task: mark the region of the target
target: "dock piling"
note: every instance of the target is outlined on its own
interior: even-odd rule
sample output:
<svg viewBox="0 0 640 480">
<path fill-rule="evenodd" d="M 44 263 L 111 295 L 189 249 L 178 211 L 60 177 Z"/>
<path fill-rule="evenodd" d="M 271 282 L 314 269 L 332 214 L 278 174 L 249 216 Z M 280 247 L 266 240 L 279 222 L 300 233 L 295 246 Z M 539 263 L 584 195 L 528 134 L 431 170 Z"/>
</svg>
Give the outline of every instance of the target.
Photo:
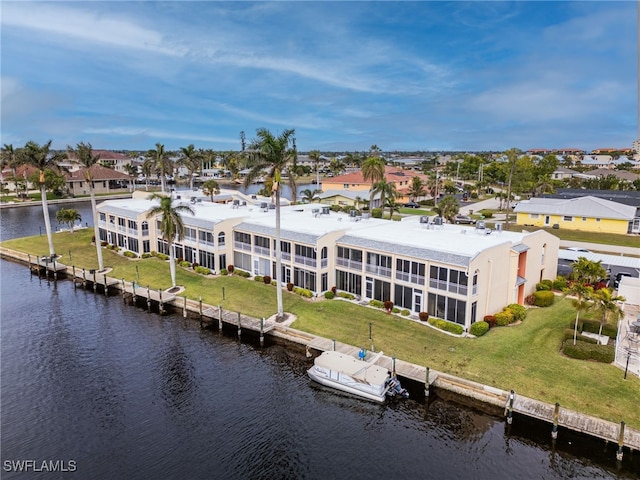
<svg viewBox="0 0 640 480">
<path fill-rule="evenodd" d="M 164 310 L 163 302 L 162 297 L 162 293 L 161 289 L 158 289 L 159 299 L 159 312 L 162 316 L 165 313 Z"/>
<path fill-rule="evenodd" d="M 514 390 L 510 390 L 507 409 L 507 424 L 511 426 L 513 419 L 513 412 L 514 394 Z"/>
<path fill-rule="evenodd" d="M 183 318 L 187 318 L 187 298 L 185 294 L 184 298 L 183 309 Z"/>
<path fill-rule="evenodd" d="M 424 391 L 426 400 L 427 398 L 428 400 L 430 393 L 430 368 L 426 366 L 425 386 Z"/>
<path fill-rule="evenodd" d="M 150 287 L 148 284 L 147 289 L 147 306 L 148 312 L 151 312 L 151 300 Z"/>
<path fill-rule="evenodd" d="M 238 321 L 238 337 L 240 340 L 241 336 L 241 318 L 241 314 L 239 311 L 237 315 Z"/>
<path fill-rule="evenodd" d="M 263 345 L 264 347 L 264 330 L 265 318 L 263 317 L 261 318 L 260 329 L 260 336 L 259 338 L 261 348 Z"/>
<path fill-rule="evenodd" d="M 75 265 L 72 265 L 72 271 L 73 279 L 74 289 L 78 288 L 77 287 L 76 274 L 75 269 Z"/>
<path fill-rule="evenodd" d="M 334 339 L 332 339 L 332 351 L 335 351 L 336 349 L 336 340 Z"/>
<path fill-rule="evenodd" d="M 558 435 L 558 428 L 559 410 L 560 404 L 556 401 L 553 416 L 553 422 L 552 433 L 551 435 L 553 440 L 556 440 Z"/>
<path fill-rule="evenodd" d="M 219 318 L 218 316 L 219 331 L 220 333 L 222 332 L 223 314 L 223 310 L 220 304 L 218 307 Z"/>
<path fill-rule="evenodd" d="M 623 457 L 624 435 L 625 426 L 625 422 L 621 420 L 620 427 L 618 441 L 618 449 L 616 455 L 616 460 L 618 461 L 622 461 Z"/>
</svg>

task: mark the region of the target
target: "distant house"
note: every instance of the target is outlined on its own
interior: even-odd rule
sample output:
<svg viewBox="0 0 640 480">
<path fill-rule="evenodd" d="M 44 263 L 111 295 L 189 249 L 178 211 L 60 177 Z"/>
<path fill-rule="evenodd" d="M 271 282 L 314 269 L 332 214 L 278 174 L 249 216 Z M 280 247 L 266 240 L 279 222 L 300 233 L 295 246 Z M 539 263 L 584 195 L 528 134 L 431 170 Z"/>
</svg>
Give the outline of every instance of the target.
<svg viewBox="0 0 640 480">
<path fill-rule="evenodd" d="M 358 209 L 363 207 L 369 200 L 369 190 L 356 191 L 336 190 L 328 190 L 319 194 L 319 198 L 322 203 L 326 205 L 352 206 Z"/>
<path fill-rule="evenodd" d="M 96 194 L 117 193 L 126 193 L 130 185 L 130 179 L 129 175 L 115 171 L 114 169 L 105 167 L 99 164 L 97 164 L 91 167 L 93 178 L 94 191 Z M 85 167 L 70 173 L 65 173 L 65 179 L 69 192 L 73 196 L 89 194 L 89 185 L 85 178 Z"/>
<path fill-rule="evenodd" d="M 359 192 L 368 202 L 369 192 L 372 186 L 370 181 L 365 181 L 361 170 L 331 178 L 323 179 L 322 184 L 323 191 L 352 191 Z M 426 184 L 429 179 L 429 176 L 410 170 L 405 170 L 389 166 L 385 166 L 385 178 L 387 182 L 394 184 L 400 196 L 397 202 L 404 202 L 409 200 L 409 190 L 414 177 L 418 177 Z M 373 207 L 379 207 L 379 199 L 374 199 L 374 203 Z"/>
<path fill-rule="evenodd" d="M 518 225 L 528 226 L 549 227 L 564 229 L 612 233 L 617 234 L 640 233 L 640 215 L 636 207 L 590 196 L 567 199 L 547 198 L 533 198 L 519 202 L 513 211 L 517 214 L 516 221 Z"/>
<path fill-rule="evenodd" d="M 640 179 L 640 175 L 624 170 L 614 170 L 607 168 L 600 168 L 592 170 L 586 171 L 582 173 L 577 173 L 572 176 L 579 178 L 590 179 L 605 178 L 611 175 L 617 178 L 618 180 L 631 183 L 638 179 Z"/>
<path fill-rule="evenodd" d="M 563 180 L 572 178 L 574 176 L 579 173 L 578 171 L 563 167 L 559 167 L 552 173 L 551 178 L 554 180 Z"/>
</svg>

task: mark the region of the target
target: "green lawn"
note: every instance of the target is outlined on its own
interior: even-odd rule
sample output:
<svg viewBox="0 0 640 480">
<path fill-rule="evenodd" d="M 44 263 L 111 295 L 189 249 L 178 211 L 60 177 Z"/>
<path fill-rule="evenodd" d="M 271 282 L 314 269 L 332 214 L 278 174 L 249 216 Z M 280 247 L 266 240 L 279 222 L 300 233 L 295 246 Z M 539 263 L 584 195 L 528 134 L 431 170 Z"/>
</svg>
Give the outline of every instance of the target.
<svg viewBox="0 0 640 480">
<path fill-rule="evenodd" d="M 562 356 L 559 351 L 563 330 L 571 325 L 576 314 L 569 301 L 559 299 L 553 307 L 529 310 L 526 320 L 520 325 L 492 329 L 486 336 L 475 339 L 456 338 L 435 330 L 425 324 L 345 301 L 320 299 L 308 300 L 287 291 L 283 294 L 285 310 L 298 316 L 293 328 L 369 349 L 369 323 L 371 323 L 374 347 L 400 359 L 506 390 L 513 389 L 520 394 L 596 416 L 616 423 L 623 420 L 632 428 L 640 429 L 640 410 L 636 407 L 640 394 L 640 379 L 631 375 L 624 381 L 623 371 L 611 365 L 575 360 Z M 185 295 L 192 300 L 202 297 L 203 302 L 257 317 L 267 317 L 276 312 L 276 294 L 273 286 L 234 276 L 203 277 L 178 266 L 177 283 L 186 286 Z M 111 276 L 137 282 L 144 286 L 166 289 L 170 287 L 169 264 L 156 258 L 132 260 L 105 249 L 104 260 L 106 266 L 113 268 Z M 88 269 L 97 267 L 95 248 L 89 243 L 93 231 L 85 230 L 74 233 L 64 232 L 54 234 L 54 242 L 62 263 Z M 46 255 L 48 251 L 45 235 L 3 242 L 2 246 L 36 255 Z M 221 292 L 225 288 L 225 301 Z"/>
</svg>

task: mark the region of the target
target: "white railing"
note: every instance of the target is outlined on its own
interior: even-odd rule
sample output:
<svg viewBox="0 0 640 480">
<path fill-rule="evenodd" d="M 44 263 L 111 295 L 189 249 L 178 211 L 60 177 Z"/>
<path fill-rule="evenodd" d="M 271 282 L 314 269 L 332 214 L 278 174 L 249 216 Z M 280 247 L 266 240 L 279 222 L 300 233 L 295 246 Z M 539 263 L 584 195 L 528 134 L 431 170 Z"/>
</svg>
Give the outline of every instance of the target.
<svg viewBox="0 0 640 480">
<path fill-rule="evenodd" d="M 270 249 L 267 247 L 255 246 L 254 249 L 254 253 L 264 256 L 270 257 Z"/>
<path fill-rule="evenodd" d="M 236 241 L 235 244 L 235 248 L 237 248 L 239 250 L 247 251 L 251 252 L 252 249 L 251 244 L 243 243 L 245 242 L 240 242 Z"/>
<path fill-rule="evenodd" d="M 366 267 L 366 272 L 386 277 L 391 277 L 392 275 L 391 269 L 387 267 L 377 266 L 378 265 L 367 264 Z"/>
<path fill-rule="evenodd" d="M 411 274 L 406 272 L 396 271 L 396 279 L 406 282 L 414 284 L 425 285 L 425 277 L 421 275 Z"/>
<path fill-rule="evenodd" d="M 337 265 L 360 271 L 362 271 L 362 262 L 358 261 L 356 261 L 346 258 L 342 257 L 338 257 L 336 261 Z"/>
<path fill-rule="evenodd" d="M 295 255 L 295 260 L 294 258 L 295 263 L 305 265 L 305 266 L 316 267 L 317 263 L 316 259 L 311 258 L 298 255 Z"/>
</svg>

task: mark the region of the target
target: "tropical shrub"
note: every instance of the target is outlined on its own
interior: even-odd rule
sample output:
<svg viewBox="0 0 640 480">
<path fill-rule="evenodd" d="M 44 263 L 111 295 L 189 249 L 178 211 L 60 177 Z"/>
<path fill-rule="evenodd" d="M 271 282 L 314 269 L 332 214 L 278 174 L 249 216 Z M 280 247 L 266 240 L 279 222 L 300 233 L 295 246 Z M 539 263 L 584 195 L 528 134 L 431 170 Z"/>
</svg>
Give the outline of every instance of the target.
<svg viewBox="0 0 640 480">
<path fill-rule="evenodd" d="M 419 312 L 418 316 L 420 320 L 420 321 L 427 322 L 429 319 L 429 314 L 426 312 Z"/>
<path fill-rule="evenodd" d="M 378 308 L 384 308 L 384 304 L 383 302 L 378 300 L 372 299 L 369 303 L 370 306 Z"/>
<path fill-rule="evenodd" d="M 397 307 L 393 307 L 391 310 L 392 313 L 396 313 L 394 314 L 400 313 L 400 309 Z"/>
<path fill-rule="evenodd" d="M 164 261 L 169 260 L 169 256 L 165 254 L 161 253 L 157 253 L 156 256 L 158 258 Z"/>
<path fill-rule="evenodd" d="M 535 299 L 534 304 L 539 307 L 545 307 L 553 305 L 555 298 L 555 294 L 551 291 L 536 291 L 534 295 L 535 295 Z"/>
<path fill-rule="evenodd" d="M 524 306 L 517 304 L 510 304 L 503 309 L 511 312 L 515 321 L 522 321 L 525 319 L 527 312 L 526 308 Z"/>
<path fill-rule="evenodd" d="M 190 262 L 186 261 L 182 261 L 178 263 L 180 266 L 186 268 L 190 268 L 191 266 Z"/>
<path fill-rule="evenodd" d="M 547 278 L 536 284 L 536 290 L 539 291 L 544 291 L 551 290 L 553 286 L 553 282 Z"/>
<path fill-rule="evenodd" d="M 449 332 L 455 334 L 460 335 L 464 332 L 464 328 L 461 325 L 441 319 L 431 318 L 428 322 L 435 327 L 441 330 Z"/>
<path fill-rule="evenodd" d="M 143 253 L 141 256 L 142 259 L 147 259 L 151 257 L 151 254 L 149 253 Z"/>
<path fill-rule="evenodd" d="M 123 251 L 123 256 L 130 258 L 137 258 L 137 255 L 133 252 L 129 251 L 125 251 L 124 253 Z"/>
<path fill-rule="evenodd" d="M 578 341 L 575 346 L 572 339 L 568 339 L 564 341 L 562 352 L 566 355 L 572 358 L 583 360 L 591 360 L 603 363 L 612 363 L 615 358 L 615 347 L 613 344 L 607 345 L 602 345 L 594 344 L 582 341 Z"/>
<path fill-rule="evenodd" d="M 263 282 L 263 277 L 259 275 L 256 275 L 254 278 L 255 281 L 258 282 Z"/>
<path fill-rule="evenodd" d="M 410 310 L 406 309 L 404 309 L 399 313 L 403 316 L 409 316 L 410 314 Z"/>
<path fill-rule="evenodd" d="M 566 278 L 562 276 L 558 276 L 553 282 L 553 290 L 562 291 L 563 291 L 568 287 L 568 283 Z"/>
<path fill-rule="evenodd" d="M 489 325 L 489 328 L 492 328 L 496 326 L 496 319 L 495 315 L 485 315 L 483 320 Z"/>
<path fill-rule="evenodd" d="M 581 331 L 585 331 L 591 333 L 599 333 L 600 326 L 600 322 L 597 320 L 581 320 L 579 326 Z M 617 326 L 609 324 L 604 324 L 602 328 L 602 335 L 607 336 L 610 338 L 615 339 L 617 336 Z"/>
<path fill-rule="evenodd" d="M 514 317 L 512 313 L 511 312 L 507 310 L 502 311 L 495 314 L 496 321 L 496 325 L 499 326 L 505 326 L 513 322 L 514 321 Z"/>
<path fill-rule="evenodd" d="M 334 294 L 334 296 L 337 292 L 337 288 L 336 286 L 332 286 L 331 289 L 331 290 Z"/>
<path fill-rule="evenodd" d="M 234 274 L 244 278 L 248 278 L 251 277 L 251 273 L 250 272 L 238 269 L 234 269 Z"/>
<path fill-rule="evenodd" d="M 298 287 L 293 287 L 293 292 L 306 298 L 312 298 L 313 294 L 310 290 Z"/>
<path fill-rule="evenodd" d="M 327 299 L 332 299 L 336 296 L 335 295 L 331 290 L 324 292 L 324 297 Z"/>
<path fill-rule="evenodd" d="M 227 274 L 228 276 L 228 272 L 227 269 L 223 268 L 220 271 L 220 275 L 226 276 Z"/>
<path fill-rule="evenodd" d="M 493 217 L 493 212 L 490 210 L 484 209 L 480 211 L 480 214 L 486 218 L 484 219 L 488 219 Z"/>
<path fill-rule="evenodd" d="M 382 218 L 383 214 L 382 209 L 380 208 L 373 208 L 371 211 L 371 217 L 374 218 Z"/>
<path fill-rule="evenodd" d="M 199 264 L 195 262 L 193 263 L 192 263 L 191 267 L 195 270 L 196 267 L 200 265 Z"/>
<path fill-rule="evenodd" d="M 597 344 L 598 340 L 590 337 L 584 336 L 579 333 L 577 333 L 576 338 L 577 340 L 589 343 Z M 573 341 L 574 331 L 573 327 L 571 328 L 566 328 L 563 333 L 563 342 L 569 339 Z"/>
<path fill-rule="evenodd" d="M 338 296 L 349 300 L 354 300 L 355 298 L 356 297 L 352 294 L 347 292 L 340 292 L 336 295 Z"/>
<path fill-rule="evenodd" d="M 535 305 L 536 296 L 533 294 L 529 294 L 531 295 L 526 296 L 524 300 L 525 304 L 530 305 Z"/>
<path fill-rule="evenodd" d="M 472 323 L 470 328 L 469 333 L 477 337 L 484 335 L 489 329 L 489 325 L 487 322 L 483 321 L 477 321 L 477 322 Z"/>
<path fill-rule="evenodd" d="M 263 278 L 263 282 L 268 285 L 271 284 L 272 279 L 271 278 L 270 276 L 266 275 Z"/>
<path fill-rule="evenodd" d="M 393 309 L 394 305 L 395 304 L 391 301 L 389 300 L 385 301 L 384 302 L 384 306 L 385 310 L 390 311 Z"/>
<path fill-rule="evenodd" d="M 107 242 L 106 241 L 102 241 L 100 242 L 101 246 L 101 247 L 105 247 L 107 246 Z"/>
<path fill-rule="evenodd" d="M 201 274 L 205 275 L 209 275 L 211 272 L 209 268 L 201 266 L 196 266 L 194 269 L 195 272 Z"/>
<path fill-rule="evenodd" d="M 233 274 L 235 269 L 234 265 L 228 265 L 227 268 L 227 270 L 229 274 Z"/>
</svg>

